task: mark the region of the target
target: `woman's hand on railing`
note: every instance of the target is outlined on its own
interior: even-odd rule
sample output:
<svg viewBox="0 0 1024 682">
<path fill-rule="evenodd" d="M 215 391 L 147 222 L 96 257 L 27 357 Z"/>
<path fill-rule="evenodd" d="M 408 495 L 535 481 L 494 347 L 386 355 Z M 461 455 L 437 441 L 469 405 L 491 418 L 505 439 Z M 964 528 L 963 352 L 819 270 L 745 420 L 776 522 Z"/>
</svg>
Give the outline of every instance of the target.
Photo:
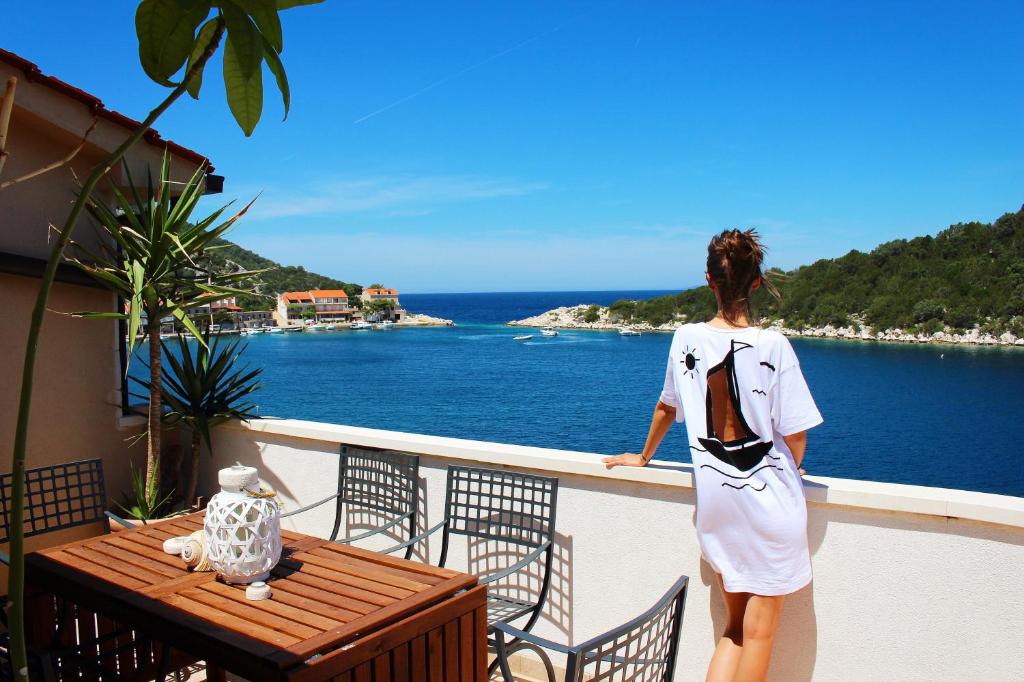
<svg viewBox="0 0 1024 682">
<path fill-rule="evenodd" d="M 628 466 L 645 467 L 649 460 L 642 455 L 631 453 L 624 453 L 619 455 L 611 456 L 603 458 L 602 461 L 608 470 L 616 466 Z"/>
</svg>

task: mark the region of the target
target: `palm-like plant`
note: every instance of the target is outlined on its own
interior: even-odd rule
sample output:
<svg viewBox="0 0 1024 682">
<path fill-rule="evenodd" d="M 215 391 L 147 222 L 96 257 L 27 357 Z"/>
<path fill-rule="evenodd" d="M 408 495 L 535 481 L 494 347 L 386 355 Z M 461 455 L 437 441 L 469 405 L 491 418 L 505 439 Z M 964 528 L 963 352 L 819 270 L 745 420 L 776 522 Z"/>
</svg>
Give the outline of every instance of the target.
<svg viewBox="0 0 1024 682">
<path fill-rule="evenodd" d="M 177 336 L 177 354 L 164 345 L 164 359 L 167 369 L 162 378 L 161 389 L 162 403 L 167 408 L 162 420 L 169 425 L 183 425 L 191 431 L 189 470 L 183 500 L 187 506 L 195 497 L 202 443 L 212 452 L 211 429 L 229 419 L 247 419 L 255 416 L 256 405 L 248 399 L 260 386 L 258 379 L 263 369 L 240 366 L 238 361 L 247 346 L 241 344 L 238 338 L 224 342 L 220 336 L 211 336 L 208 329 L 201 340 L 193 345 L 182 335 Z M 152 382 L 134 379 L 148 391 L 152 388 Z"/>
<path fill-rule="evenodd" d="M 146 498 L 151 504 L 160 497 L 160 461 L 162 404 L 160 320 L 171 316 L 204 343 L 201 335 L 187 313 L 189 309 L 211 304 L 233 295 L 252 293 L 249 289 L 237 288 L 262 271 L 217 272 L 200 264 L 216 239 L 224 234 L 246 211 L 252 202 L 231 218 L 218 223 L 227 206 L 193 224 L 191 214 L 203 193 L 205 169 L 201 168 L 185 183 L 179 195 L 172 199 L 169 157 L 165 153 L 158 184 L 154 187 L 151 177 L 144 197 L 128 174 L 129 197 L 114 187 L 115 206 L 109 206 L 90 197 L 88 209 L 112 244 L 105 245 L 97 254 L 75 243 L 78 255 L 67 260 L 115 292 L 125 301 L 125 311 L 74 313 L 81 317 L 127 319 L 129 356 L 133 353 L 145 317 L 145 334 L 149 341 L 150 380 L 147 439 Z"/>
</svg>

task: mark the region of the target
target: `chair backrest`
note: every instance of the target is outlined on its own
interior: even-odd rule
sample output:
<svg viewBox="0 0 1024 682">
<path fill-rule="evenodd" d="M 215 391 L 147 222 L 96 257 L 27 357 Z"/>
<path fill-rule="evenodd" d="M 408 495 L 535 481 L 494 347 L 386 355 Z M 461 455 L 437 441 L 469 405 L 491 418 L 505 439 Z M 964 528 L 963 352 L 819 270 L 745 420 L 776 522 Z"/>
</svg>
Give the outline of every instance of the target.
<svg viewBox="0 0 1024 682">
<path fill-rule="evenodd" d="M 24 518 L 24 536 L 28 537 L 100 521 L 106 522 L 105 512 L 106 498 L 102 462 L 99 458 L 55 465 L 27 469 L 25 473 Z M 0 542 L 8 542 L 10 535 L 10 517 L 12 501 L 13 473 L 0 474 Z"/>
<path fill-rule="evenodd" d="M 342 504 L 391 516 L 400 516 L 406 514 L 416 515 L 419 492 L 419 456 L 388 450 L 374 450 L 342 445 L 339 470 L 338 495 L 339 509 Z"/>
<path fill-rule="evenodd" d="M 449 466 L 448 471 L 446 497 L 447 529 L 448 533 L 535 547 L 553 538 L 557 500 L 558 479 L 512 471 L 475 468 L 462 466 Z"/>
<path fill-rule="evenodd" d="M 682 576 L 651 609 L 624 625 L 580 645 L 579 653 L 570 655 L 566 679 L 575 682 L 671 682 L 675 668 L 688 583 L 688 577 Z"/>
</svg>

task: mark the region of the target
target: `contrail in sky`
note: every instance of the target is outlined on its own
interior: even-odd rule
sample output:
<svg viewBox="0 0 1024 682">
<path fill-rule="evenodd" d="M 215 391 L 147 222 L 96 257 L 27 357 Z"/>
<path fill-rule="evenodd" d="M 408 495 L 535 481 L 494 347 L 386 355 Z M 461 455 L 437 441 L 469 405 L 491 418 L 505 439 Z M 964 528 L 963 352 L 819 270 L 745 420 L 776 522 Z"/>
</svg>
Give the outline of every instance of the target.
<svg viewBox="0 0 1024 682">
<path fill-rule="evenodd" d="M 484 66 L 488 63 L 533 42 L 550 35 L 562 28 L 565 24 L 560 24 L 553 29 L 548 30 L 528 38 L 478 61 L 462 70 L 446 76 L 412 93 L 398 99 L 376 111 L 356 119 L 351 123 L 358 124 L 368 120 L 412 99 L 463 76 Z"/>
</svg>

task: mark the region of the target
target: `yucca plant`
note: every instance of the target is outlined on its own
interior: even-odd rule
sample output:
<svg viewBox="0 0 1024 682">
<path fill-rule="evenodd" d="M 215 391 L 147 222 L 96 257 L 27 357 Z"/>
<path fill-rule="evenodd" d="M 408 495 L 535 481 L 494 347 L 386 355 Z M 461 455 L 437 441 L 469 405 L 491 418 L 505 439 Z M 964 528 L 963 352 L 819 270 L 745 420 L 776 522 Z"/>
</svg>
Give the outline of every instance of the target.
<svg viewBox="0 0 1024 682">
<path fill-rule="evenodd" d="M 247 346 L 241 344 L 238 337 L 225 342 L 221 336 L 211 336 L 208 329 L 197 343 L 190 343 L 182 334 L 177 336 L 177 353 L 167 346 L 163 348 L 166 366 L 161 385 L 162 402 L 166 409 L 162 418 L 166 424 L 184 426 L 189 429 L 191 436 L 188 465 L 189 472 L 185 483 L 183 500 L 186 506 L 195 498 L 202 443 L 212 452 L 211 430 L 216 426 L 231 419 L 246 419 L 255 417 L 256 404 L 250 401 L 250 395 L 261 387 L 258 379 L 263 369 L 239 365 L 239 359 Z M 133 379 L 149 392 L 152 385 L 151 381 Z"/>
<path fill-rule="evenodd" d="M 201 334 L 188 315 L 189 310 L 214 303 L 234 295 L 250 294 L 253 290 L 240 288 L 261 271 L 219 272 L 199 264 L 214 244 L 246 211 L 252 202 L 231 218 L 218 223 L 227 206 L 193 224 L 191 214 L 203 193 L 205 169 L 201 168 L 184 184 L 179 195 L 172 200 L 169 156 L 165 154 L 158 183 L 154 186 L 150 177 L 145 193 L 141 194 L 128 173 L 128 196 L 114 187 L 115 207 L 94 199 L 88 201 L 88 209 L 112 245 L 93 252 L 74 242 L 76 255 L 67 259 L 102 284 L 116 292 L 125 302 L 125 310 L 116 312 L 77 312 L 76 317 L 127 319 L 129 357 L 134 351 L 145 316 L 145 336 L 149 342 L 148 354 L 151 383 L 149 393 L 147 441 L 146 500 L 153 504 L 160 495 L 160 461 L 162 408 L 161 379 L 161 320 L 171 317 L 205 343 Z"/>
</svg>

